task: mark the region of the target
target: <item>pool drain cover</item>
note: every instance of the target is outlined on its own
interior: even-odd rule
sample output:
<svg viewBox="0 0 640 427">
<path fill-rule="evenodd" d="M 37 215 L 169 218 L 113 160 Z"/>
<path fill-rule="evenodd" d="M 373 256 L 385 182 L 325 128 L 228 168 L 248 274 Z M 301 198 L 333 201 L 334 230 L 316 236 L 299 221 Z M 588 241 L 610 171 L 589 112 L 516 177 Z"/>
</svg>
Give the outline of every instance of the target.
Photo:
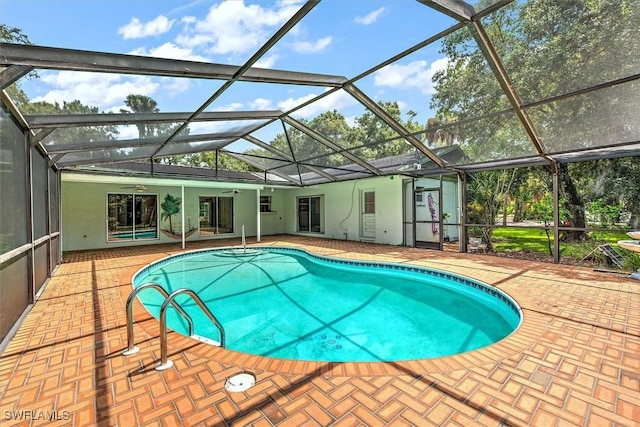
<svg viewBox="0 0 640 427">
<path fill-rule="evenodd" d="M 230 392 L 242 392 L 247 390 L 252 387 L 255 383 L 256 379 L 254 375 L 250 373 L 244 372 L 232 376 L 227 379 L 225 385 L 225 389 Z"/>
</svg>

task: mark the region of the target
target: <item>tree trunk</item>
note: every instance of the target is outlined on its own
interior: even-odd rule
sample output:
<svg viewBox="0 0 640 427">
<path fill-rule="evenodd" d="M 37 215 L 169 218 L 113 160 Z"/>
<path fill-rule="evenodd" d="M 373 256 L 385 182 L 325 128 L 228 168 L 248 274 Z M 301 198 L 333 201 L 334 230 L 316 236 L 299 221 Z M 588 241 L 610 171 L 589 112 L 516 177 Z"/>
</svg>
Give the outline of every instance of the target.
<svg viewBox="0 0 640 427">
<path fill-rule="evenodd" d="M 515 206 L 514 209 L 514 213 L 513 222 L 516 223 L 521 222 L 522 218 L 522 204 L 518 201 L 516 200 Z"/>
<path fill-rule="evenodd" d="M 560 196 L 565 207 L 569 213 L 569 217 L 572 227 L 582 228 L 586 228 L 586 219 L 584 203 L 574 184 L 569 172 L 567 164 L 558 164 L 558 175 L 560 186 Z M 586 235 L 585 231 L 566 231 L 565 238 L 572 241 L 581 241 L 585 239 Z"/>
<path fill-rule="evenodd" d="M 509 199 L 508 194 L 505 194 L 504 199 L 502 217 L 502 224 L 503 226 L 507 226 L 507 221 L 508 201 Z"/>
<path fill-rule="evenodd" d="M 481 232 L 482 236 L 482 242 L 486 244 L 487 252 L 493 252 L 494 250 L 493 244 L 492 241 L 493 227 L 483 227 Z"/>
</svg>

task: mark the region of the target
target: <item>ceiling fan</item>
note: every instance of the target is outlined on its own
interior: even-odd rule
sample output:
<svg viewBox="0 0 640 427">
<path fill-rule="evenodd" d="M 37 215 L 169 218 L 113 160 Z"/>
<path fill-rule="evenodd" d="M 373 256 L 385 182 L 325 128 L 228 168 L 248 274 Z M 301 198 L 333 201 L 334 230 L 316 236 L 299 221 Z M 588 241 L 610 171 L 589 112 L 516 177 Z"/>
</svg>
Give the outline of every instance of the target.
<svg viewBox="0 0 640 427">
<path fill-rule="evenodd" d="M 120 187 L 123 189 L 135 189 L 136 192 L 141 192 L 146 191 L 148 190 L 147 186 L 139 184 L 135 184 L 137 185 L 127 186 Z"/>
</svg>

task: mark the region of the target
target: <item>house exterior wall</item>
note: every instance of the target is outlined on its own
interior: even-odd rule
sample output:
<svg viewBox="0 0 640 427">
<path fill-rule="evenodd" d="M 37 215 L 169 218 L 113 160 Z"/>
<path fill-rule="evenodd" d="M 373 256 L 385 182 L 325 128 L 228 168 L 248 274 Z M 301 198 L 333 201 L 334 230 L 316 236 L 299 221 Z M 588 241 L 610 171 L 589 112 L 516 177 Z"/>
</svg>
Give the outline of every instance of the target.
<svg viewBox="0 0 640 427">
<path fill-rule="evenodd" d="M 176 242 L 180 241 L 180 236 L 170 237 L 165 233 L 159 231 L 157 239 L 130 240 L 119 242 L 107 242 L 107 193 L 131 193 L 132 189 L 123 189 L 124 186 L 131 186 L 132 179 L 129 184 L 123 183 L 72 182 L 63 179 L 62 186 L 62 214 L 63 250 L 67 251 Z M 258 201 L 256 189 L 243 189 L 237 194 L 230 193 L 228 189 L 199 187 L 185 187 L 181 206 L 185 209 L 185 230 L 197 228 L 186 240 L 190 241 L 234 237 L 240 237 L 243 224 L 246 236 L 255 236 L 257 232 L 256 216 L 258 208 Z M 215 236 L 201 236 L 197 230 L 199 223 L 199 200 L 200 196 L 215 197 L 234 197 L 234 232 Z M 277 189 L 272 192 L 262 190 L 260 194 L 271 196 L 274 212 L 261 214 L 261 234 L 266 235 L 283 233 L 285 220 L 284 212 L 285 198 L 284 190 Z M 160 219 L 160 205 L 167 194 L 181 198 L 181 188 L 175 186 L 145 185 L 148 189 L 143 192 L 134 194 L 155 194 L 158 199 L 158 221 L 160 229 L 168 229 L 168 221 Z M 182 233 L 182 214 L 172 216 L 172 225 L 174 233 Z"/>
<path fill-rule="evenodd" d="M 343 182 L 329 183 L 316 186 L 287 190 L 287 195 L 285 212 L 287 220 L 285 226 L 285 232 L 289 234 L 299 234 L 336 239 L 358 240 L 365 240 L 383 244 L 402 245 L 402 180 L 397 177 L 384 176 Z M 302 233 L 297 230 L 297 199 L 303 196 L 322 196 L 323 233 Z M 375 212 L 376 232 L 374 240 L 361 238 L 361 197 L 362 191 L 375 191 Z"/>
<path fill-rule="evenodd" d="M 260 190 L 260 195 L 271 197 L 272 211 L 258 214 L 259 198 L 255 188 L 241 189 L 240 193 L 234 194 L 227 189 L 185 186 L 182 206 L 185 210 L 185 229 L 197 228 L 186 240 L 190 241 L 234 237 L 240 237 L 243 224 L 246 237 L 256 237 L 257 231 L 256 215 L 260 215 L 260 235 L 291 234 L 305 234 L 336 239 L 363 240 L 360 230 L 361 208 L 361 191 L 366 190 L 375 191 L 376 203 L 375 213 L 376 237 L 367 241 L 385 244 L 402 244 L 402 180 L 397 178 L 378 177 L 352 181 L 326 184 L 303 188 L 265 188 Z M 168 229 L 168 221 L 160 219 L 160 205 L 167 194 L 181 198 L 181 190 L 179 186 L 144 184 L 148 189 L 141 193 L 126 188 L 142 181 L 129 178 L 116 182 L 97 182 L 95 177 L 86 181 L 76 177 L 71 180 L 63 175 L 62 190 L 62 214 L 63 250 L 67 251 L 175 242 L 179 240 L 159 231 L 157 239 L 131 240 L 116 242 L 107 242 L 107 193 L 156 194 L 158 198 L 158 220 L 160 229 Z M 200 196 L 215 197 L 234 197 L 234 233 L 202 237 L 197 230 L 199 223 L 199 200 Z M 299 196 L 322 196 L 322 211 L 323 233 L 299 233 L 297 229 L 297 200 Z M 172 224 L 175 234 L 182 231 L 182 215 L 178 214 L 172 217 Z"/>
</svg>

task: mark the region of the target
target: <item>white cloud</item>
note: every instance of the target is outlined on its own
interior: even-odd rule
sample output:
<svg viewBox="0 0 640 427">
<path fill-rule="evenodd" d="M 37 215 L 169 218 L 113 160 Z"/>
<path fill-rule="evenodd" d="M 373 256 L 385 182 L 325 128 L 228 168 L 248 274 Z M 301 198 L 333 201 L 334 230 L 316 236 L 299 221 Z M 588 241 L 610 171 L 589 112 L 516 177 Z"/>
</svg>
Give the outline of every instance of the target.
<svg viewBox="0 0 640 427">
<path fill-rule="evenodd" d="M 210 52 L 216 54 L 239 54 L 255 50 L 264 43 L 273 32 L 273 29 L 278 27 L 288 20 L 299 8 L 299 4 L 295 2 L 284 2 L 277 4 L 274 9 L 264 8 L 259 4 L 247 5 L 242 1 L 232 0 L 227 0 L 212 6 L 204 19 L 195 21 L 191 18 L 186 22 L 185 33 L 176 38 L 176 43 L 186 47 L 203 47 Z"/>
<path fill-rule="evenodd" d="M 192 83 L 189 79 L 183 78 L 167 78 L 169 77 L 160 79 L 162 91 L 168 95 L 171 98 L 178 96 L 178 95 L 186 92 L 192 87 Z"/>
<path fill-rule="evenodd" d="M 279 58 L 279 55 L 275 54 L 274 54 L 263 57 L 254 64 L 254 67 L 261 68 L 272 68 L 275 64 Z"/>
<path fill-rule="evenodd" d="M 336 109 L 338 111 L 349 106 L 357 104 L 357 101 L 351 96 L 344 91 L 340 90 L 317 101 L 295 112 L 293 115 L 297 117 L 314 117 L 324 112 Z M 287 111 L 317 96 L 317 94 L 310 94 L 297 98 L 289 98 L 278 103 L 278 108 L 283 111 Z"/>
<path fill-rule="evenodd" d="M 264 98 L 257 98 L 248 103 L 249 107 L 253 110 L 268 110 L 272 108 L 272 101 L 268 99 Z"/>
<path fill-rule="evenodd" d="M 377 20 L 386 9 L 385 7 L 382 7 L 363 16 L 357 16 L 354 20 L 356 23 L 364 25 L 370 25 L 377 21 Z"/>
<path fill-rule="evenodd" d="M 166 16 L 160 15 L 147 23 L 142 23 L 139 19 L 135 17 L 126 25 L 119 28 L 117 33 L 122 35 L 124 39 L 135 39 L 164 34 L 170 30 L 175 20 L 169 20 Z"/>
<path fill-rule="evenodd" d="M 53 87 L 44 95 L 33 99 L 33 101 L 44 101 L 52 103 L 78 100 L 88 106 L 97 107 L 101 110 L 108 110 L 122 103 L 128 95 L 133 93 L 151 96 L 159 89 L 160 85 L 149 77 L 141 76 L 125 76 L 113 74 L 65 71 L 57 73 L 53 73 L 42 76 L 41 81 Z"/>
<path fill-rule="evenodd" d="M 318 95 L 316 94 L 309 94 L 302 97 L 296 98 L 289 98 L 280 102 L 277 104 L 279 109 L 285 112 L 299 105 L 312 99 Z"/>
<path fill-rule="evenodd" d="M 323 38 L 319 39 L 314 42 L 306 42 L 308 41 L 300 42 L 295 42 L 293 45 L 293 50 L 299 53 L 312 53 L 319 52 L 325 49 L 332 41 L 332 37 L 328 36 Z"/>
<path fill-rule="evenodd" d="M 117 139 L 125 140 L 130 139 L 139 139 L 139 129 L 134 125 L 129 125 L 127 126 L 118 126 L 117 129 L 119 133 L 117 136 Z M 117 110 L 112 112 L 118 113 L 121 111 Z M 124 105 L 123 108 L 127 108 Z"/>
<path fill-rule="evenodd" d="M 180 47 L 170 42 L 167 42 L 157 47 L 148 50 L 143 47 L 138 48 L 128 53 L 135 55 L 154 57 L 161 58 L 181 60 L 187 60 L 203 62 L 209 62 L 208 58 L 196 54 L 195 55 L 191 49 Z"/>
<path fill-rule="evenodd" d="M 442 58 L 432 62 L 430 66 L 425 60 L 414 61 L 404 65 L 398 64 L 392 64 L 385 67 L 378 71 L 374 75 L 374 85 L 399 89 L 417 89 L 424 94 L 431 94 L 435 93 L 432 79 L 434 74 L 440 70 L 446 69 L 448 62 L 448 58 Z"/>
<path fill-rule="evenodd" d="M 196 0 L 191 2 L 177 7 L 171 10 L 168 14 L 170 15 L 174 14 L 178 14 L 190 9 L 208 0 Z"/>
<path fill-rule="evenodd" d="M 216 106 L 211 108 L 212 111 L 236 111 L 241 110 L 244 106 L 244 104 L 240 102 L 234 102 L 226 105 Z"/>
<path fill-rule="evenodd" d="M 212 133 L 221 132 L 228 129 L 224 127 L 224 122 L 194 122 L 189 124 L 190 134 L 192 135 L 196 135 Z"/>
</svg>

